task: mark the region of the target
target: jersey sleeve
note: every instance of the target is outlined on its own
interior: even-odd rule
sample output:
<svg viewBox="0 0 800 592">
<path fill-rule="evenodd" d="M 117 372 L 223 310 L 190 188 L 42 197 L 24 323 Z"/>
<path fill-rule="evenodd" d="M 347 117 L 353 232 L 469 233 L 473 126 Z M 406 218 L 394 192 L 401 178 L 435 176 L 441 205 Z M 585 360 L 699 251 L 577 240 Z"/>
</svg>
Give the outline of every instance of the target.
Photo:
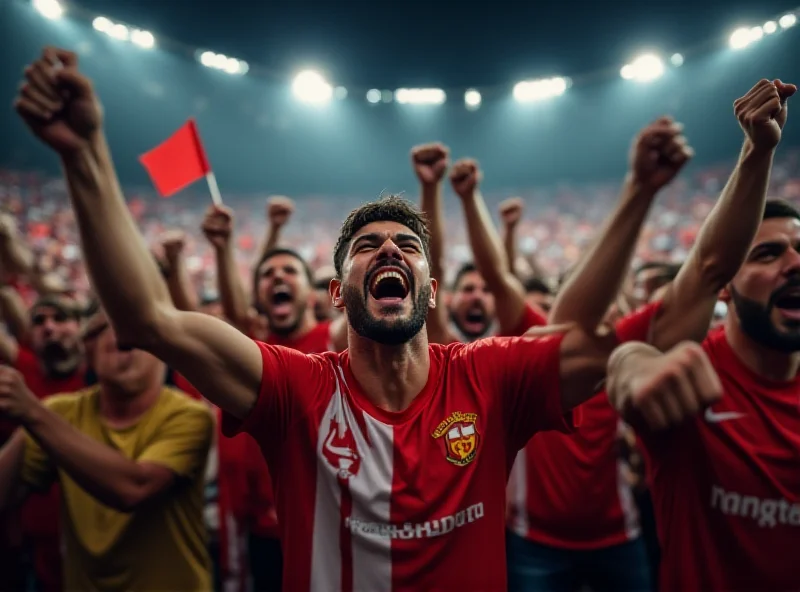
<svg viewBox="0 0 800 592">
<path fill-rule="evenodd" d="M 21 475 L 23 482 L 29 487 L 37 491 L 45 491 L 58 477 L 57 468 L 49 456 L 33 437 L 26 432 L 25 437 L 25 449 Z M 46 408 L 62 417 L 71 424 L 72 411 L 78 403 L 78 395 L 55 395 L 42 402 Z"/>
<path fill-rule="evenodd" d="M 553 430 L 568 432 L 574 428 L 572 412 L 563 412 L 560 385 L 560 350 L 563 334 L 534 337 L 503 337 L 481 340 L 467 347 L 472 348 L 475 371 L 482 389 L 501 402 L 507 438 L 511 450 L 515 452 L 523 447 L 534 434 L 540 431 Z"/>
<path fill-rule="evenodd" d="M 254 406 L 242 421 L 223 411 L 223 433 L 230 437 L 245 431 L 252 436 L 263 449 L 276 450 L 282 443 L 291 426 L 306 414 L 318 396 L 325 393 L 325 388 L 335 382 L 331 365 L 322 356 L 311 354 L 303 354 L 295 350 L 280 346 L 274 346 L 256 341 L 262 353 L 262 379 L 257 400 Z"/>
<path fill-rule="evenodd" d="M 654 320 L 662 308 L 662 301 L 656 301 L 645 306 L 623 317 L 616 323 L 615 328 L 617 339 L 619 343 L 623 343 L 631 341 L 637 341 L 648 342 L 653 338 L 651 334 Z"/>
<path fill-rule="evenodd" d="M 159 426 L 156 438 L 148 444 L 135 460 L 139 462 L 146 462 L 164 466 L 180 477 L 192 479 L 205 470 L 207 457 L 213 438 L 215 424 L 211 412 L 200 403 L 186 405 L 176 412 L 171 412 Z"/>
<path fill-rule="evenodd" d="M 536 309 L 528 303 L 525 303 L 522 315 L 516 327 L 510 334 L 502 336 L 514 337 L 523 335 L 525 332 L 534 327 L 547 325 L 547 318 Z"/>
</svg>

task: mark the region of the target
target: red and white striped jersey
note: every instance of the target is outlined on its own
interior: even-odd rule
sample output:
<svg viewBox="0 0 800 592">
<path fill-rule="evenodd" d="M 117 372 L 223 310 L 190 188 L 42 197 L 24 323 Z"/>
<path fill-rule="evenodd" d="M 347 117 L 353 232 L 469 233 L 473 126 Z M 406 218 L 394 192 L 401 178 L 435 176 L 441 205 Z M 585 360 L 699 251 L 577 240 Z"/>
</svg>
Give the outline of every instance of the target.
<svg viewBox="0 0 800 592">
<path fill-rule="evenodd" d="M 373 406 L 351 373 L 348 352 L 310 355 L 261 343 L 263 375 L 258 401 L 244 422 L 225 416 L 225 433 L 248 432 L 259 442 L 274 480 L 284 558 L 284 589 L 293 591 L 358 590 L 506 590 L 505 485 L 516 452 L 539 430 L 572 429 L 572 416 L 563 414 L 559 386 L 560 334 L 539 338 L 490 338 L 470 344 L 429 345 L 430 371 L 426 386 L 404 412 L 390 412 Z"/>
<path fill-rule="evenodd" d="M 554 432 L 538 435 L 518 454 L 508 485 L 508 528 L 518 535 L 542 545 L 573 550 L 586 550 L 604 548 L 631 540 L 639 535 L 639 518 L 632 491 L 625 475 L 618 443 L 618 433 L 622 423 L 604 391 L 581 405 L 581 424 L 568 436 Z M 620 319 L 615 328 L 618 341 L 647 341 L 652 320 L 660 307 L 660 302 L 647 306 Z"/>
</svg>

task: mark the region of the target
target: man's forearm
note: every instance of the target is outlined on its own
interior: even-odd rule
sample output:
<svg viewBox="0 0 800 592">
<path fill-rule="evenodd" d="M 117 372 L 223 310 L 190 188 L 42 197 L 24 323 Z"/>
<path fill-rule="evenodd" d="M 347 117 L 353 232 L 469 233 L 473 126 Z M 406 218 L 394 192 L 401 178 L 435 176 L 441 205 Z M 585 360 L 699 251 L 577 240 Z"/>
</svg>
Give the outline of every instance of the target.
<svg viewBox="0 0 800 592">
<path fill-rule="evenodd" d="M 24 427 L 47 453 L 54 463 L 64 470 L 80 487 L 105 505 L 123 511 L 130 510 L 135 505 L 136 493 L 144 479 L 142 467 L 135 462 L 126 458 L 116 451 L 80 432 L 58 415 L 40 404 L 23 422 Z"/>
<path fill-rule="evenodd" d="M 766 200 L 774 154 L 773 150 L 756 150 L 750 142 L 746 141 L 743 147 L 737 164 L 715 206 L 702 227 L 690 258 L 690 263 L 700 266 L 704 276 L 713 284 L 708 287 L 714 294 L 723 288 L 736 274 L 744 260 L 761 222 Z"/>
<path fill-rule="evenodd" d="M 636 342 L 628 342 L 616 348 L 609 357 L 607 368 L 606 390 L 612 405 L 626 420 L 631 400 L 631 394 L 634 389 L 636 381 L 647 364 L 662 355 L 657 349 L 644 343 Z"/>
<path fill-rule="evenodd" d="M 509 267 L 503 245 L 481 193 L 476 190 L 473 195 L 462 199 L 467 226 L 468 237 L 475 262 L 480 272 L 492 291 L 505 280 Z"/>
<path fill-rule="evenodd" d="M 217 278 L 219 295 L 224 315 L 231 323 L 242 331 L 247 331 L 248 315 L 248 305 L 244 287 L 236 266 L 233 246 L 229 243 L 225 248 L 215 250 L 215 254 L 217 266 Z"/>
<path fill-rule="evenodd" d="M 24 436 L 22 430 L 17 430 L 12 436 L 0 449 L 0 512 L 11 506 L 16 502 L 16 494 L 20 485 L 20 477 L 24 456 Z"/>
<path fill-rule="evenodd" d="M 186 264 L 184 256 L 180 255 L 174 260 L 169 262 L 169 267 L 170 271 L 166 279 L 167 286 L 173 303 L 178 310 L 189 311 L 196 311 L 198 306 L 198 300 L 196 292 L 192 284 Z"/>
<path fill-rule="evenodd" d="M 516 234 L 517 224 L 506 224 L 504 228 L 503 242 L 504 246 L 506 259 L 508 267 L 508 271 L 518 277 L 516 266 L 517 255 L 516 254 Z"/>
<path fill-rule="evenodd" d="M 560 291 L 553 306 L 550 318 L 552 323 L 575 322 L 592 332 L 602 321 L 617 295 L 628 272 L 631 259 L 642 227 L 652 204 L 654 194 L 635 183 L 630 176 L 625 179 L 619 203 L 601 232 L 581 259 L 577 267 Z"/>
<path fill-rule="evenodd" d="M 431 276 L 440 282 L 444 282 L 444 245 L 445 241 L 444 218 L 444 206 L 441 191 L 441 182 L 435 183 L 422 183 L 421 188 L 421 210 L 427 219 L 430 236 L 429 247 L 432 264 L 431 269 Z"/>
<path fill-rule="evenodd" d="M 0 261 L 4 269 L 17 274 L 24 275 L 30 274 L 34 267 L 34 256 L 32 251 L 20 240 L 19 236 L 15 234 L 0 236 Z"/>
<path fill-rule="evenodd" d="M 276 224 L 270 223 L 267 229 L 258 257 L 254 263 L 255 266 L 260 265 L 267 253 L 268 253 L 278 247 L 280 242 L 282 231 L 282 226 Z"/>
<path fill-rule="evenodd" d="M 92 283 L 120 338 L 125 341 L 136 340 L 147 330 L 154 328 L 160 310 L 172 306 L 170 296 L 154 260 L 137 228 L 124 200 L 104 136 L 99 132 L 87 148 L 62 159 L 62 162 L 81 236 L 82 251 Z"/>
</svg>

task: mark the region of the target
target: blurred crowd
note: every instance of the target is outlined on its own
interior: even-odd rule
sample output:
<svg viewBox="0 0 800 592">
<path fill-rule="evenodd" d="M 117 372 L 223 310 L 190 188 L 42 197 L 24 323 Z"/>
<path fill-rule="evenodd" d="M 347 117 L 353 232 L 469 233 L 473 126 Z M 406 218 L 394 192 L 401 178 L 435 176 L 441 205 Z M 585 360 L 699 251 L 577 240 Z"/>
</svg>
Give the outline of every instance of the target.
<svg viewBox="0 0 800 592">
<path fill-rule="evenodd" d="M 522 274 L 532 272 L 530 256 L 534 253 L 538 274 L 554 278 L 575 263 L 585 246 L 614 205 L 619 192 L 619 181 L 537 188 L 521 193 L 526 213 L 516 228 Z M 38 174 L 0 169 L 0 207 L 4 213 L 0 232 L 17 232 L 36 253 L 37 264 L 80 293 L 89 289 L 80 253 L 77 230 L 63 179 L 50 179 Z M 691 171 L 668 186 L 654 207 L 641 236 L 634 265 L 653 260 L 683 262 L 702 223 L 708 215 L 733 167 L 732 162 Z M 184 256 L 190 277 L 201 298 L 210 300 L 217 298 L 213 248 L 202 237 L 201 226 L 210 198 L 200 185 L 172 199 L 161 199 L 144 190 L 128 193 L 129 206 L 148 242 L 159 256 L 163 256 L 162 241 L 179 229 L 185 236 Z M 328 199 L 314 196 L 306 198 L 295 196 L 291 222 L 281 229 L 281 243 L 299 252 L 313 269 L 328 268 L 343 214 L 373 196 Z M 225 195 L 225 203 L 234 210 L 237 241 L 236 255 L 240 273 L 248 278 L 252 263 L 272 222 L 262 197 Z M 770 196 L 800 204 L 800 151 L 782 153 L 773 167 Z M 451 275 L 471 257 L 458 201 L 446 199 L 447 219 L 459 221 L 448 225 L 447 271 Z M 486 203 L 495 210 L 508 195 L 485 195 Z"/>
</svg>

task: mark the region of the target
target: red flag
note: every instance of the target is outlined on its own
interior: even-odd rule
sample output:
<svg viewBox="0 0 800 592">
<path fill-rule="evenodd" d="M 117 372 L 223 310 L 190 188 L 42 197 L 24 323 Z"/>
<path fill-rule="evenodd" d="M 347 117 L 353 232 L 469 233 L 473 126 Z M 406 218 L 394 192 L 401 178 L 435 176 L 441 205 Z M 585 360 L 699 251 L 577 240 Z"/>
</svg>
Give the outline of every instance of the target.
<svg viewBox="0 0 800 592">
<path fill-rule="evenodd" d="M 179 191 L 190 184 L 206 176 L 211 170 L 210 166 L 197 129 L 194 119 L 189 119 L 184 125 L 175 132 L 172 136 L 155 148 L 140 156 L 140 161 L 150 176 L 157 190 L 162 197 L 168 197 Z"/>
</svg>

